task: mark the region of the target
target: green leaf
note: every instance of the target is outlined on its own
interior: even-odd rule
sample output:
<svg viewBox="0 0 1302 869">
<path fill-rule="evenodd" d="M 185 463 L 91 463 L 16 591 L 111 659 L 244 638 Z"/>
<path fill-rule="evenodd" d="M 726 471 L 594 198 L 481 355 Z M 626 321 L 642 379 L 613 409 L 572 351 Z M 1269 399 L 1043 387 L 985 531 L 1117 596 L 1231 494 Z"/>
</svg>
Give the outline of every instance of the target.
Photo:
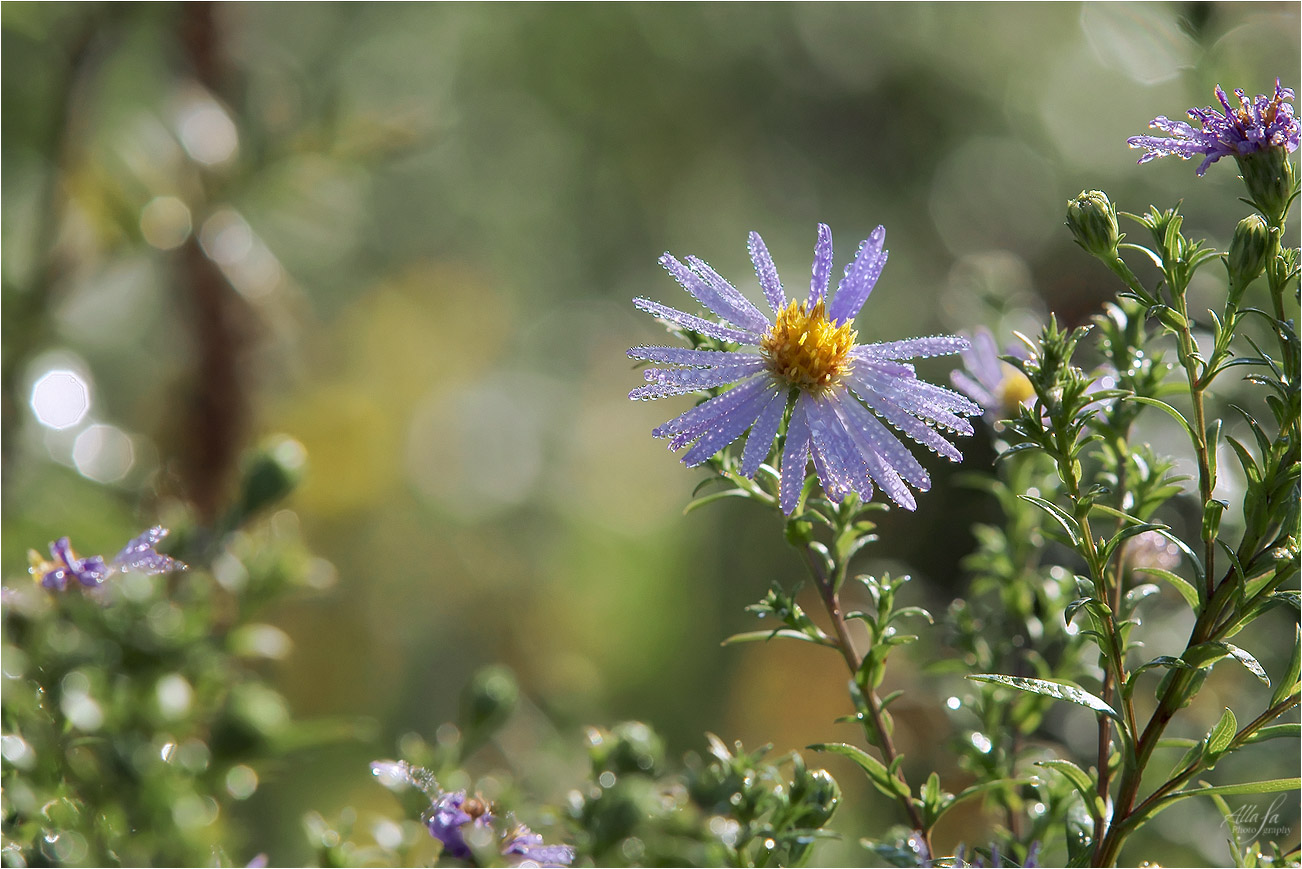
<svg viewBox="0 0 1302 869">
<path fill-rule="evenodd" d="M 1199 442 L 1192 425 L 1187 421 L 1179 411 L 1170 405 L 1157 399 L 1138 395 L 1131 395 L 1129 400 L 1156 407 L 1166 412 L 1176 420 L 1186 432 L 1195 448 L 1199 447 Z"/>
<path fill-rule="evenodd" d="M 1230 745 L 1238 728 L 1236 717 L 1230 708 L 1226 707 L 1221 717 L 1208 734 L 1206 738 L 1206 755 L 1210 767 L 1219 756 L 1223 754 Z"/>
<path fill-rule="evenodd" d="M 966 788 L 943 806 L 936 815 L 936 822 L 959 803 L 973 796 L 987 792 L 1002 789 L 1013 790 L 1021 786 L 1031 783 L 1031 779 L 1024 778 L 1020 779 L 997 779 L 974 784 Z"/>
<path fill-rule="evenodd" d="M 821 743 L 806 746 L 811 750 L 840 754 L 852 760 L 864 770 L 875 787 L 884 794 L 892 798 L 904 797 L 909 798 L 911 794 L 905 784 L 890 774 L 886 766 L 879 760 L 861 749 L 851 745 L 842 743 Z"/>
<path fill-rule="evenodd" d="M 773 630 L 762 630 L 738 633 L 731 636 L 722 641 L 721 645 L 725 646 L 750 642 L 766 641 L 776 638 L 794 639 L 832 648 L 837 648 L 836 643 L 826 636 L 815 637 L 803 632 L 785 628 L 781 628 Z"/>
<path fill-rule="evenodd" d="M 1082 797 L 1096 820 L 1101 819 L 1106 811 L 1106 807 L 1098 795 L 1095 783 L 1089 774 L 1070 761 L 1063 759 L 1052 759 L 1035 762 L 1036 766 L 1052 769 L 1064 775 Z"/>
<path fill-rule="evenodd" d="M 1200 596 L 1198 590 L 1186 580 L 1170 571 L 1164 569 L 1147 567 L 1136 567 L 1135 572 L 1148 574 L 1164 580 L 1179 592 L 1192 609 L 1197 610 L 1200 603 Z"/>
<path fill-rule="evenodd" d="M 748 498 L 753 497 L 752 493 L 742 489 L 738 489 L 734 488 L 697 498 L 687 504 L 682 513 L 686 515 L 703 506 L 725 498 L 734 497 Z"/>
<path fill-rule="evenodd" d="M 1077 686 L 1061 682 L 995 674 L 979 674 L 966 676 L 970 680 L 994 683 L 1045 696 L 1070 702 L 1096 712 L 1106 714 L 1124 725 L 1120 716 L 1114 709 L 1101 699 Z"/>
<path fill-rule="evenodd" d="M 1302 790 L 1302 778 L 1294 777 L 1220 786 L 1205 786 L 1176 792 L 1165 797 L 1156 804 L 1145 820 L 1177 802 L 1188 797 L 1199 796 L 1260 794 Z"/>
<path fill-rule="evenodd" d="M 1058 522 L 1066 531 L 1073 545 L 1079 548 L 1081 544 L 1081 536 L 1079 524 L 1066 511 L 1049 501 L 1038 497 L 1027 495 L 1017 495 L 1018 498 L 1038 506 Z"/>
<path fill-rule="evenodd" d="M 1250 744 L 1278 738 L 1289 738 L 1295 740 L 1302 736 L 1302 724 L 1296 723 L 1287 723 L 1262 727 L 1244 739 L 1242 744 Z"/>
<path fill-rule="evenodd" d="M 1226 642 L 1209 641 L 1190 648 L 1181 656 L 1187 663 L 1196 668 L 1210 667 L 1226 657 L 1233 657 L 1260 680 L 1269 687 L 1270 681 L 1264 670 L 1252 655 L 1245 650 Z"/>
<path fill-rule="evenodd" d="M 1266 672 L 1259 662 L 1248 651 L 1229 643 L 1224 643 L 1230 655 L 1238 661 L 1264 684 L 1269 687 L 1271 683 Z"/>
</svg>

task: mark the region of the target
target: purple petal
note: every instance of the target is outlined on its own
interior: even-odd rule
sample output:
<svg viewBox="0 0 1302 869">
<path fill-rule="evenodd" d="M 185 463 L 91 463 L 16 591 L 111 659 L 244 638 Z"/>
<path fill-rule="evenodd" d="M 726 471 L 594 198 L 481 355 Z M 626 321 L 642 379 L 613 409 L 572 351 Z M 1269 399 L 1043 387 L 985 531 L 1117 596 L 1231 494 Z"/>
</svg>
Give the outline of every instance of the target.
<svg viewBox="0 0 1302 869">
<path fill-rule="evenodd" d="M 836 416 L 835 409 L 828 398 L 822 397 L 809 401 L 808 413 L 816 465 L 824 491 L 832 498 L 838 501 L 851 491 L 862 493 L 867 476 L 866 469 L 853 443 Z M 872 487 L 868 484 L 869 498 Z"/>
<path fill-rule="evenodd" d="M 757 232 L 750 232 L 748 248 L 757 276 L 768 303 L 774 314 L 779 314 L 786 306 L 786 299 L 776 267 L 766 246 Z"/>
<path fill-rule="evenodd" d="M 712 427 L 702 434 L 698 443 L 684 455 L 682 461 L 690 468 L 702 463 L 741 436 L 756 420 L 760 411 L 771 396 L 767 390 L 758 393 L 746 400 L 717 420 Z M 778 391 L 775 384 L 771 391 Z"/>
<path fill-rule="evenodd" d="M 915 441 L 937 453 L 955 462 L 962 461 L 961 453 L 942 434 L 914 416 L 888 401 L 870 392 L 859 394 L 872 410 Z"/>
<path fill-rule="evenodd" d="M 916 358 L 927 358 L 964 352 L 970 345 L 968 340 L 959 336 L 939 335 L 863 345 L 856 349 L 858 353 L 869 354 L 883 359 L 904 360 Z"/>
<path fill-rule="evenodd" d="M 116 570 L 140 572 L 146 574 L 155 574 L 188 569 L 187 565 L 155 551 L 154 546 L 169 533 L 167 529 L 160 526 L 155 526 L 130 541 L 113 560 L 113 566 Z"/>
<path fill-rule="evenodd" d="M 628 396 L 632 399 L 652 399 L 698 391 L 735 382 L 763 367 L 763 361 L 757 358 L 753 363 L 725 366 L 709 369 L 647 370 L 644 376 L 651 384 L 631 391 Z"/>
<path fill-rule="evenodd" d="M 731 343 L 756 345 L 761 337 L 758 332 L 736 330 L 725 327 L 692 314 L 681 311 L 644 298 L 633 298 L 634 305 L 641 310 L 650 313 L 660 319 L 696 333 Z"/>
<path fill-rule="evenodd" d="M 747 380 L 719 395 L 704 401 L 675 418 L 654 429 L 652 433 L 654 437 L 662 437 L 694 431 L 699 432 L 710 426 L 713 421 L 739 404 L 756 391 L 775 381 L 769 376 L 759 376 Z"/>
<path fill-rule="evenodd" d="M 787 395 L 785 390 L 779 388 L 774 393 L 757 417 L 745 444 L 740 469 L 742 476 L 753 478 L 772 447 L 787 403 Z"/>
<path fill-rule="evenodd" d="M 731 284 L 703 260 L 694 256 L 687 256 L 687 262 L 691 269 L 701 276 L 718 295 L 735 310 L 738 319 L 734 319 L 735 322 L 746 327 L 762 331 L 772 325 L 766 316 Z"/>
<path fill-rule="evenodd" d="M 886 261 L 888 253 L 882 249 L 885 235 L 885 228 L 879 225 L 866 241 L 862 242 L 855 260 L 848 266 L 828 309 L 828 320 L 844 323 L 853 321 L 872 291 Z"/>
<path fill-rule="evenodd" d="M 781 461 L 780 498 L 780 507 L 788 517 L 795 509 L 804 483 L 810 438 L 810 432 L 806 414 L 806 405 L 808 401 L 808 394 L 802 392 L 796 402 L 789 422 Z"/>
<path fill-rule="evenodd" d="M 716 287 L 667 252 L 660 259 L 661 265 L 704 307 L 719 317 L 751 331 L 763 331 L 767 326 L 767 322 L 759 312 L 751 306 L 754 317 L 734 300 L 727 297 Z"/>
<path fill-rule="evenodd" d="M 703 350 L 666 346 L 637 346 L 626 351 L 629 357 L 659 363 L 704 367 L 714 367 L 736 363 L 740 360 L 755 358 L 761 358 L 756 354 L 727 351 Z"/>
<path fill-rule="evenodd" d="M 815 248 L 810 293 L 806 303 L 806 309 L 810 309 L 820 300 L 826 300 L 830 279 L 830 273 L 833 262 L 833 248 L 831 232 L 829 226 L 819 223 L 818 228 L 818 237 Z"/>
<path fill-rule="evenodd" d="M 931 484 L 929 476 L 921 464 L 896 436 L 892 433 L 865 407 L 847 392 L 837 404 L 837 409 L 844 425 L 854 438 L 856 443 L 864 453 L 872 452 L 883 457 L 903 479 L 921 491 L 929 491 Z"/>
</svg>

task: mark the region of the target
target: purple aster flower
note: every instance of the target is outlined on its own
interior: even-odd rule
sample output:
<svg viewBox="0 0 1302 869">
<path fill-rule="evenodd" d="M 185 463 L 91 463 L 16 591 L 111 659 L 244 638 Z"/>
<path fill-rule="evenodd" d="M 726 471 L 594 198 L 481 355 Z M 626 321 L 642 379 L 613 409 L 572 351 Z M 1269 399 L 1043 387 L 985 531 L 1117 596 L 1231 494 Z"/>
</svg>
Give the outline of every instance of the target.
<svg viewBox="0 0 1302 869">
<path fill-rule="evenodd" d="M 965 370 L 956 370 L 950 374 L 952 384 L 976 402 L 986 408 L 985 420 L 998 428 L 999 420 L 1013 416 L 1019 406 L 1030 406 L 1035 400 L 1034 389 L 1025 375 L 1014 366 L 1002 360 L 993 335 L 984 325 L 973 332 L 970 347 L 962 351 L 961 356 Z M 1018 345 L 1007 349 L 1004 354 L 1025 358 L 1025 350 Z"/>
<path fill-rule="evenodd" d="M 791 410 L 781 462 L 780 506 L 789 516 L 797 505 L 810 455 L 826 495 L 839 502 L 852 492 L 869 501 L 877 485 L 900 507 L 917 508 L 910 486 L 924 492 L 931 486 L 926 470 L 881 419 L 922 445 L 956 462 L 962 456 L 938 429 L 971 435 L 973 428 L 964 417 L 982 413 L 982 408 L 956 392 L 919 380 L 908 359 L 957 353 L 969 345 L 957 336 L 935 336 L 856 346 L 853 321 L 874 287 L 887 258 L 883 226 L 861 243 L 855 260 L 847 266 L 833 298 L 827 297 L 833 259 L 830 229 L 820 223 L 810 290 L 803 302 L 787 298 L 769 252 L 757 232 L 750 234 L 749 251 L 773 317 L 772 321 L 705 262 L 689 256 L 686 265 L 666 252 L 659 262 L 696 300 L 725 323 L 715 322 L 638 297 L 634 305 L 680 328 L 717 340 L 757 348 L 753 350 L 705 350 L 666 346 L 645 346 L 629 349 L 628 356 L 674 367 L 647 369 L 647 385 L 631 391 L 631 399 L 653 399 L 728 386 L 727 390 L 653 430 L 655 437 L 668 437 L 671 449 L 689 448 L 682 459 L 689 467 L 701 464 L 750 430 L 741 458 L 740 474 L 752 478 L 769 452 L 788 406 Z"/>
<path fill-rule="evenodd" d="M 1233 104 L 1219 85 L 1214 89 L 1222 109 L 1212 106 L 1190 109 L 1186 114 L 1202 126 L 1199 130 L 1187 123 L 1158 116 L 1149 126 L 1167 133 L 1168 137 L 1152 136 L 1135 136 L 1127 140 L 1131 148 L 1145 148 L 1140 164 L 1162 156 L 1177 156 L 1185 160 L 1197 155 L 1205 156 L 1196 173 L 1201 176 L 1211 164 L 1226 156 L 1240 158 L 1264 149 L 1281 148 L 1290 153 L 1299 146 L 1299 128 L 1292 106 L 1284 101 L 1294 99 L 1294 90 L 1282 87 L 1277 78 L 1273 96 L 1259 95 L 1249 100 L 1242 89 L 1235 89 L 1237 105 Z"/>
<path fill-rule="evenodd" d="M 29 571 L 42 586 L 53 591 L 66 590 L 70 579 L 76 579 L 82 587 L 93 588 L 100 586 L 113 573 L 132 571 L 148 574 L 155 574 L 188 569 L 185 564 L 155 551 L 154 546 L 168 534 L 168 530 L 157 525 L 130 541 L 111 563 L 106 563 L 101 555 L 78 558 L 72 548 L 68 537 L 63 537 L 50 544 L 51 561 L 43 559 L 34 551 L 29 551 Z"/>
</svg>

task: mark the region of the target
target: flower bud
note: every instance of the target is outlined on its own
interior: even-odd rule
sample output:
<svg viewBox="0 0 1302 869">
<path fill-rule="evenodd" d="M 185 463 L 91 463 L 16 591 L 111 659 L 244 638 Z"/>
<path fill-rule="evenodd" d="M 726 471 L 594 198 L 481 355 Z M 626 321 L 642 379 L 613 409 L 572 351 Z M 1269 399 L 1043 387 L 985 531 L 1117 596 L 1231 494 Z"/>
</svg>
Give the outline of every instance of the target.
<svg viewBox="0 0 1302 869">
<path fill-rule="evenodd" d="M 1066 223 L 1073 233 L 1078 243 L 1088 252 L 1098 258 L 1110 261 L 1116 257 L 1119 234 L 1115 207 L 1103 191 L 1084 191 L 1068 203 Z"/>
<path fill-rule="evenodd" d="M 241 495 L 231 517 L 231 525 L 240 524 L 256 513 L 280 501 L 292 492 L 301 481 L 306 465 L 306 452 L 299 442 L 287 436 L 276 436 L 251 453 L 246 460 L 241 488 Z"/>
<path fill-rule="evenodd" d="M 1227 264 L 1230 281 L 1230 302 L 1236 304 L 1247 286 L 1263 273 L 1270 247 L 1270 231 L 1264 219 L 1259 214 L 1253 214 L 1240 221 L 1235 230 L 1229 249 Z"/>
<path fill-rule="evenodd" d="M 1237 157 L 1238 166 L 1248 191 L 1251 202 L 1264 213 L 1273 225 L 1282 225 L 1290 199 L 1296 185 L 1295 171 L 1286 149 L 1282 147 L 1268 147 Z"/>
</svg>

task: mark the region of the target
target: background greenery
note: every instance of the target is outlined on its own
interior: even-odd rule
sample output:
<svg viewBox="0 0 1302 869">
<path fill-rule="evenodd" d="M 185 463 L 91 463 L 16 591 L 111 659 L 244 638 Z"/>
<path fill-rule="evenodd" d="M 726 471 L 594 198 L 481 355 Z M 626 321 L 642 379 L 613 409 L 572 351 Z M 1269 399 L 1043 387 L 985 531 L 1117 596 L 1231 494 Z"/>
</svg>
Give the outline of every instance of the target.
<svg viewBox="0 0 1302 869">
<path fill-rule="evenodd" d="M 215 517 L 232 495 L 240 452 L 274 432 L 304 444 L 311 468 L 300 491 L 269 523 L 301 532 L 329 590 L 285 604 L 272 619 L 294 642 L 273 675 L 296 717 L 359 721 L 358 737 L 283 760 L 239 808 L 249 842 L 281 864 L 306 859 L 299 821 L 305 811 L 393 812 L 392 798 L 370 780 L 365 764 L 413 730 L 432 740 L 476 666 L 499 661 L 515 669 L 528 699 L 519 725 L 503 733 L 496 762 L 558 801 L 580 780 L 583 724 L 642 717 L 666 735 L 671 755 L 703 747 L 702 731 L 784 750 L 852 735 L 832 719 L 849 710 L 837 661 L 792 645 L 719 648 L 720 638 L 751 625 L 741 606 L 802 573 L 771 517 L 739 502 L 681 516 L 697 474 L 683 469 L 648 432 L 687 402 L 629 403 L 625 394 L 640 381 L 622 351 L 664 334 L 628 301 L 636 295 L 687 305 L 654 261 L 662 251 L 699 255 L 755 296 L 744 234 L 762 232 L 789 286 L 807 275 L 817 221 L 832 225 L 842 261 L 881 222 L 892 257 L 858 330 L 864 342 L 991 325 L 1027 327 L 1050 309 L 1070 326 L 1086 321 L 1117 288 L 1061 226 L 1066 201 L 1083 188 L 1105 188 L 1123 211 L 1184 201 L 1186 231 L 1223 248 L 1244 207 L 1231 165 L 1194 178 L 1194 164 L 1168 160 L 1138 169 L 1125 141 L 1155 116 L 1210 102 L 1214 83 L 1255 93 L 1299 83 L 1298 4 L 887 4 L 566 5 L 7 4 L 3 6 L 3 569 L 7 584 L 22 579 L 26 549 L 67 533 L 83 551 L 108 551 L 142 527 L 185 510 Z M 939 613 L 963 587 L 970 523 L 994 508 L 942 471 L 915 515 L 886 514 L 870 566 L 913 573 L 909 594 Z M 899 656 L 888 679 L 912 690 L 895 708 L 909 769 L 947 769 L 945 742 L 960 732 L 943 707 L 947 686 Z M 1144 831 L 1167 865 L 1225 859 L 1219 815 L 1189 800 Z M 64 431 L 41 426 L 28 405 L 34 384 L 50 369 L 72 369 L 89 385 L 90 414 Z M 848 804 L 832 825 L 848 835 L 821 860 L 859 861 L 855 835 L 884 828 L 892 808 L 832 758 Z M 1291 641 L 1283 615 L 1250 648 L 1275 673 Z M 951 820 L 950 842 L 989 839 L 976 806 Z M 1298 765 L 1273 743 L 1244 757 L 1281 776 Z M 1062 716 L 1062 743 L 1090 745 L 1093 719 Z M 1149 646 L 1182 641 L 1188 624 L 1157 618 Z M 987 465 L 994 451 L 983 433 L 964 446 L 970 464 Z M 1231 702 L 1242 683 L 1218 671 L 1211 687 Z M 1297 799 L 1286 807 L 1297 841 Z"/>
</svg>

